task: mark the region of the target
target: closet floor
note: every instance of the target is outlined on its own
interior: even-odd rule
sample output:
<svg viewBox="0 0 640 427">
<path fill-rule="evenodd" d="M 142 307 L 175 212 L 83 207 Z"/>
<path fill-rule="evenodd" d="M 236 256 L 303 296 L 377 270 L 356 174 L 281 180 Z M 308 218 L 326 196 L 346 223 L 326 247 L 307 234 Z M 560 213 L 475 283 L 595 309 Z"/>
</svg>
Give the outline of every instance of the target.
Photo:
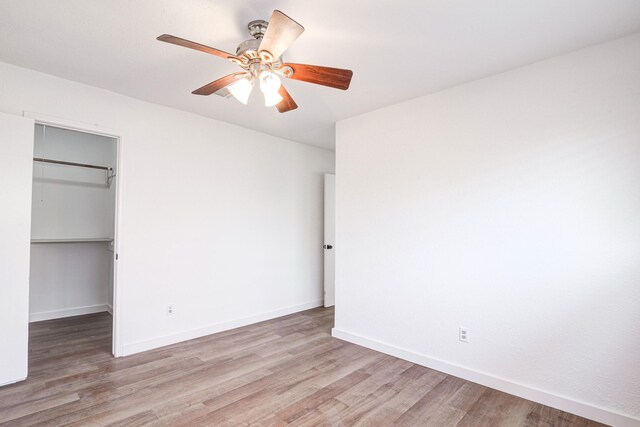
<svg viewBox="0 0 640 427">
<path fill-rule="evenodd" d="M 34 323 L 30 327 L 30 360 L 29 377 L 26 381 L 0 388 L 0 422 L 21 426 L 38 424 L 91 426 L 110 425 L 285 425 L 454 426 L 570 426 L 596 426 L 594 422 L 361 347 L 332 338 L 333 309 L 319 308 L 123 358 L 111 357 L 111 316 L 105 313 Z"/>
</svg>

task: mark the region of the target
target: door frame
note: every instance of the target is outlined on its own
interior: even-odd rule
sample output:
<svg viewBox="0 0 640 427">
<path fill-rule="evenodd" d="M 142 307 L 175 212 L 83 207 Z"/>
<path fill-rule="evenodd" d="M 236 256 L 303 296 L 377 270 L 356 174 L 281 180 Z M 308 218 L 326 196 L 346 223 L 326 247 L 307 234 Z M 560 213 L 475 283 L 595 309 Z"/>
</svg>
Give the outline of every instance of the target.
<svg viewBox="0 0 640 427">
<path fill-rule="evenodd" d="M 335 305 L 335 187 L 336 177 L 335 173 L 325 173 L 323 180 L 323 217 L 324 221 L 323 232 L 323 302 L 324 307 L 330 307 Z M 333 208 L 333 215 L 331 223 L 333 230 L 332 236 L 328 240 L 327 231 L 327 216 L 328 182 L 332 182 L 332 200 L 330 200 Z M 327 277 L 327 258 L 332 259 L 332 278 Z M 327 284 L 330 284 L 330 292 L 327 292 L 328 288 Z"/>
<path fill-rule="evenodd" d="M 113 320 L 112 335 L 112 354 L 116 357 L 123 356 L 122 336 L 123 318 L 122 314 L 120 280 L 119 255 L 121 244 L 121 221 L 124 204 L 123 146 L 123 142 L 126 138 L 125 133 L 119 130 L 63 118 L 28 111 L 24 111 L 23 116 L 34 120 L 36 124 L 46 125 L 108 137 L 116 139 L 116 164 L 117 178 L 115 182 L 115 204 L 113 237 L 114 235 L 112 262 L 113 260 L 113 297 L 112 316 Z"/>
</svg>

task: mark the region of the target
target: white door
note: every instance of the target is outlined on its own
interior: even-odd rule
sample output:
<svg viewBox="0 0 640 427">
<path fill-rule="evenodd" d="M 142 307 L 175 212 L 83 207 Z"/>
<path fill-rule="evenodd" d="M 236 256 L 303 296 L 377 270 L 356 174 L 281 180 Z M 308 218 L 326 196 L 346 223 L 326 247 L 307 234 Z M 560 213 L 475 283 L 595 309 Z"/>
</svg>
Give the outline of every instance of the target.
<svg viewBox="0 0 640 427">
<path fill-rule="evenodd" d="M 324 266 L 324 306 L 329 307 L 335 305 L 335 252 L 334 248 L 335 230 L 335 174 L 325 174 L 324 177 Z"/>
<path fill-rule="evenodd" d="M 0 386 L 25 379 L 27 375 L 28 351 L 28 328 L 29 308 L 28 304 L 31 221 L 31 204 L 33 157 L 34 121 L 23 117 L 0 113 L 0 275 L 0 345 L 2 349 L 0 359 Z"/>
</svg>

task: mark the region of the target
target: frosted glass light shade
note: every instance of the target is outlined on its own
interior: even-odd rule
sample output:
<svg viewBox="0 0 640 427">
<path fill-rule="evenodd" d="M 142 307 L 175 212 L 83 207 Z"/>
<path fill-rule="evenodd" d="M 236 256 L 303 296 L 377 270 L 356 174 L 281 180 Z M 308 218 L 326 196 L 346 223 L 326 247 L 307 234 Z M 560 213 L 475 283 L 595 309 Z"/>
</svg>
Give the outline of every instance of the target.
<svg viewBox="0 0 640 427">
<path fill-rule="evenodd" d="M 277 92 L 263 92 L 265 100 L 265 106 L 269 107 L 272 106 L 276 105 L 282 101 L 283 97 Z"/>
<path fill-rule="evenodd" d="M 276 74 L 269 71 L 264 71 L 259 75 L 260 83 L 260 87 L 263 92 L 268 91 L 273 92 L 277 92 L 281 85 L 280 79 Z"/>
<path fill-rule="evenodd" d="M 279 77 L 275 74 L 268 71 L 263 71 L 260 75 L 260 88 L 264 95 L 265 99 L 265 106 L 273 106 L 277 104 L 283 100 L 282 96 L 278 92 L 281 86 L 281 82 Z"/>
<path fill-rule="evenodd" d="M 228 87 L 229 92 L 240 102 L 246 105 L 253 88 L 253 84 L 246 78 L 242 78 L 237 81 L 229 86 Z"/>
</svg>

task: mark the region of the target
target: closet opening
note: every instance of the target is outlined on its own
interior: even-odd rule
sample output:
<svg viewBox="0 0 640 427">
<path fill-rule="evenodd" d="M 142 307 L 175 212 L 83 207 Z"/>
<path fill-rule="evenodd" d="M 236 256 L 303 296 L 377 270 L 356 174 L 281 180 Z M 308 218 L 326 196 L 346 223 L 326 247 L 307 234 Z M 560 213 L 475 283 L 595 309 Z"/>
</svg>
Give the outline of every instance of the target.
<svg viewBox="0 0 640 427">
<path fill-rule="evenodd" d="M 93 352 L 104 357 L 115 355 L 114 323 L 117 246 L 117 198 L 119 138 L 115 137 L 47 124 L 37 123 L 35 128 L 32 205 L 29 299 L 30 345 L 30 366 L 50 356 L 51 348 L 57 348 L 55 357 L 73 357 L 73 352 Z M 40 347 L 49 349 L 42 354 L 38 353 Z"/>
</svg>

